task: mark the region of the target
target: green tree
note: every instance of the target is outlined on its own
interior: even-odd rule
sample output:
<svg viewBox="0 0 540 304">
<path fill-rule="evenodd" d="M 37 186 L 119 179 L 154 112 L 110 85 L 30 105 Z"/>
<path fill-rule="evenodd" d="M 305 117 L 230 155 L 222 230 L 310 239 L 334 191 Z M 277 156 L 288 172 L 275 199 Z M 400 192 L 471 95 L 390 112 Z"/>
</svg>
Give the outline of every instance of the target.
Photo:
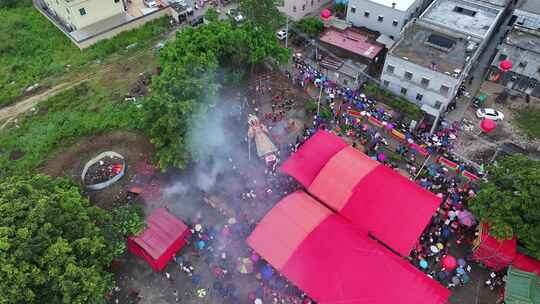
<svg viewBox="0 0 540 304">
<path fill-rule="evenodd" d="M 104 295 L 109 291 L 112 284 L 112 276 L 104 270 L 111 262 L 113 255 L 98 224 L 107 220 L 105 213 L 99 209 L 90 206 L 87 200 L 82 198 L 77 187 L 66 180 L 53 180 L 41 174 L 29 177 L 10 177 L 0 181 L 0 258 L 0 303 L 105 303 Z"/>
<path fill-rule="evenodd" d="M 103 230 L 107 241 L 112 249 L 114 257 L 118 257 L 125 253 L 127 247 L 127 243 L 126 241 L 128 237 L 140 233 L 146 226 L 144 221 L 142 208 L 138 205 L 129 205 L 120 207 L 114 210 L 111 215 L 107 214 L 106 220 L 103 226 Z"/>
<path fill-rule="evenodd" d="M 324 30 L 324 24 L 319 18 L 313 17 L 307 17 L 303 19 L 296 23 L 296 27 L 302 32 L 308 35 L 312 38 L 318 37 Z"/>
<path fill-rule="evenodd" d="M 523 246 L 536 258 L 540 258 L 540 162 L 531 160 L 524 156 L 513 156 L 504 158 L 496 164 L 488 167 L 489 181 L 482 184 L 481 189 L 475 199 L 471 201 L 470 208 L 478 218 L 490 224 L 490 233 L 495 237 L 501 239 L 508 239 L 515 235 Z"/>
<path fill-rule="evenodd" d="M 247 20 L 257 26 L 273 30 L 279 25 L 281 19 L 279 10 L 278 12 L 277 6 L 281 5 L 283 1 L 281 0 L 239 0 L 239 7 L 241 11 L 245 16 Z"/>
<path fill-rule="evenodd" d="M 347 5 L 344 3 L 334 3 L 332 7 L 332 11 L 337 15 L 345 16 L 347 9 Z"/>
</svg>

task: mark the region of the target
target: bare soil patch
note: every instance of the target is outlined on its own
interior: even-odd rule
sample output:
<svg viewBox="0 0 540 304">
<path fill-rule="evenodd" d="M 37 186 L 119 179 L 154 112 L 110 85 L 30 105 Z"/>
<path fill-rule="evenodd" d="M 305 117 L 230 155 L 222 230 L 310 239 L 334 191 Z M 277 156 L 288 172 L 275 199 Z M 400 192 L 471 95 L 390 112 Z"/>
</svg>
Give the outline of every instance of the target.
<svg viewBox="0 0 540 304">
<path fill-rule="evenodd" d="M 50 176 L 55 177 L 67 176 L 71 178 L 82 185 L 81 174 L 83 168 L 86 162 L 100 153 L 107 151 L 114 151 L 124 156 L 126 163 L 126 172 L 125 176 L 113 185 L 103 190 L 86 192 L 91 202 L 100 207 L 109 210 L 125 201 L 126 191 L 126 187 L 131 181 L 135 172 L 134 169 L 138 163 L 147 161 L 154 149 L 153 146 L 145 136 L 137 132 L 125 131 L 117 131 L 110 133 L 88 137 L 80 140 L 68 147 L 58 150 L 54 155 L 39 171 Z"/>
</svg>

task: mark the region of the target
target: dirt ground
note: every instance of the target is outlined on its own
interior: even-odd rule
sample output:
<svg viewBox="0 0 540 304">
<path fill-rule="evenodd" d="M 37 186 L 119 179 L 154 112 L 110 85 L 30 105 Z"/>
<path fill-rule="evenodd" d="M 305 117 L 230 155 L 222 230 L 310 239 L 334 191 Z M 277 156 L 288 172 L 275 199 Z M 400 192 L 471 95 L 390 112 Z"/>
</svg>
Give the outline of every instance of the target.
<svg viewBox="0 0 540 304">
<path fill-rule="evenodd" d="M 81 139 L 74 144 L 64 149 L 62 149 L 54 153 L 55 157 L 49 160 L 39 171 L 54 177 L 67 176 L 80 183 L 82 170 L 87 161 L 102 152 L 109 151 L 113 151 L 123 155 L 127 164 L 126 175 L 116 183 L 110 187 L 100 191 L 90 191 L 86 193 L 94 204 L 107 210 L 111 209 L 124 200 L 125 194 L 125 186 L 130 183 L 133 177 L 134 169 L 136 165 L 149 159 L 153 151 L 153 146 L 145 136 L 139 133 L 123 131 L 114 132 Z"/>
<path fill-rule="evenodd" d="M 505 117 L 503 121 L 498 121 L 496 130 L 489 134 L 482 133 L 479 127 L 480 119 L 477 118 L 475 114 L 476 109 L 469 107 L 466 112 L 464 117 L 469 123 L 473 130 L 463 132 L 460 136 L 456 152 L 464 157 L 477 162 L 487 162 L 491 160 L 495 152 L 500 145 L 507 142 L 511 142 L 520 146 L 533 153 L 540 151 L 540 139 L 533 140 L 527 137 L 516 125 L 515 120 L 517 113 L 527 107 L 540 107 L 540 105 L 533 102 L 527 104 L 523 98 L 507 98 L 505 102 L 495 102 L 496 98 L 502 90 L 501 86 L 485 81 L 479 89 L 489 95 L 483 107 L 488 108 L 493 108 L 502 112 Z"/>
</svg>

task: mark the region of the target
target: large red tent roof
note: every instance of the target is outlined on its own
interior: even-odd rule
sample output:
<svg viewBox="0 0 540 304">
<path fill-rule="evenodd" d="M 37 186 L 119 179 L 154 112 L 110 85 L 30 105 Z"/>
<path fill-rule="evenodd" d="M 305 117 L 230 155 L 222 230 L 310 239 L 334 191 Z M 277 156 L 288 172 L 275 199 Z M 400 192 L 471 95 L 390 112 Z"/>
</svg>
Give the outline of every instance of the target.
<svg viewBox="0 0 540 304">
<path fill-rule="evenodd" d="M 146 219 L 147 227 L 143 232 L 136 236 L 132 236 L 128 238 L 128 247 L 131 252 L 144 258 L 151 266 L 156 271 L 161 271 L 172 258 L 177 251 L 186 243 L 186 239 L 191 233 L 187 226 L 180 220 L 171 214 L 164 208 L 157 209 Z"/>
<path fill-rule="evenodd" d="M 402 259 L 392 253 L 352 225 L 346 219 L 323 206 L 304 192 L 296 192 L 283 199 L 263 219 L 248 239 L 248 244 L 292 282 L 319 303 L 375 303 L 386 304 L 395 303 L 434 304 L 445 303 L 449 295 L 449 291 Z"/>
<path fill-rule="evenodd" d="M 353 225 L 368 232 L 397 252 L 406 257 L 417 242 L 419 236 L 429 222 L 432 216 L 440 204 L 440 198 L 411 181 L 397 172 L 370 158 L 358 150 L 347 145 L 341 138 L 327 131 L 319 131 L 303 144 L 300 149 L 285 162 L 281 170 L 297 179 L 308 191 L 333 210 L 352 222 Z"/>
<path fill-rule="evenodd" d="M 477 261 L 482 263 L 487 266 L 487 267 L 496 271 L 502 270 L 510 265 L 516 256 L 517 250 L 517 239 L 515 238 L 508 240 L 499 240 L 489 235 L 489 225 L 483 223 L 480 230 L 479 243 L 473 253 L 473 258 Z"/>
</svg>

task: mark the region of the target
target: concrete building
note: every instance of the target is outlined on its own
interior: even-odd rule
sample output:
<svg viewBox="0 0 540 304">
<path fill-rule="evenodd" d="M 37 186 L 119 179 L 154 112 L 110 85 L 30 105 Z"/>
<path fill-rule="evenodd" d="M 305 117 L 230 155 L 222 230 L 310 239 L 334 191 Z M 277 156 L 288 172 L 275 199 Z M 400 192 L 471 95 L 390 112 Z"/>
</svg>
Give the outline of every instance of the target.
<svg viewBox="0 0 540 304">
<path fill-rule="evenodd" d="M 488 76 L 488 80 L 499 84 L 508 89 L 536 97 L 540 97 L 540 86 L 539 82 L 540 76 L 540 31 L 526 28 L 519 26 L 514 26 L 499 46 L 497 53 L 492 63 Z M 503 73 L 499 68 L 499 62 L 507 59 L 513 62 L 513 66 L 511 70 Z"/>
<path fill-rule="evenodd" d="M 535 30 L 540 30 L 540 0 L 521 0 L 517 5 L 514 11 L 515 24 L 524 27 Z"/>
<path fill-rule="evenodd" d="M 504 9 L 500 7 L 470 0 L 435 0 L 419 19 L 408 24 L 404 29 L 400 38 L 388 52 L 381 78 L 383 85 L 396 94 L 400 94 L 408 100 L 417 104 L 427 113 L 433 116 L 438 117 L 454 99 L 462 83 L 468 76 L 470 70 L 495 30 Z"/>
<path fill-rule="evenodd" d="M 125 8 L 122 0 L 117 0 L 48 0 L 44 0 L 44 2 L 48 7 L 51 13 L 55 15 L 59 19 L 70 29 L 75 30 L 79 29 L 101 22 L 119 15 L 125 14 Z"/>
<path fill-rule="evenodd" d="M 304 17 L 308 15 L 316 14 L 323 6 L 329 4 L 330 0 L 283 0 L 283 6 L 278 7 L 278 10 L 287 15 L 294 21 L 297 21 Z"/>
<path fill-rule="evenodd" d="M 347 12 L 347 20 L 357 27 L 365 27 L 371 30 L 376 31 L 393 39 L 400 38 L 400 33 L 406 23 L 419 15 L 426 0 L 349 0 Z"/>
</svg>

